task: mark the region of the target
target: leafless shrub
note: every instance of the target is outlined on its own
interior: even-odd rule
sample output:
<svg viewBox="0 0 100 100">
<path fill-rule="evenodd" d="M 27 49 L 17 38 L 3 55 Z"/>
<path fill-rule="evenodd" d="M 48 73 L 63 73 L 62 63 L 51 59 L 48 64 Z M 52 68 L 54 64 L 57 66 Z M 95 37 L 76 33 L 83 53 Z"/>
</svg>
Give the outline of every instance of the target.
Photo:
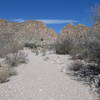
<svg viewBox="0 0 100 100">
<path fill-rule="evenodd" d="M 92 15 L 93 19 L 95 22 L 100 24 L 100 5 L 94 5 L 96 6 L 92 8 Z"/>
<path fill-rule="evenodd" d="M 93 81 L 94 83 L 94 77 L 95 79 L 97 75 L 98 76 L 100 73 L 100 67 L 95 63 L 90 63 L 83 61 L 79 60 L 81 61 L 75 61 L 73 64 L 69 69 L 71 71 L 72 71 L 74 76 L 77 76 L 78 80 L 79 78 L 80 80 L 86 82 L 84 83 L 88 83 L 88 85 L 92 85 Z"/>
<path fill-rule="evenodd" d="M 16 66 L 22 63 L 27 63 L 28 59 L 27 58 L 27 54 L 26 56 L 25 52 L 21 52 L 23 51 L 16 53 L 8 55 L 7 57 L 6 55 L 5 61 L 6 63 L 13 67 L 14 66 Z"/>
</svg>

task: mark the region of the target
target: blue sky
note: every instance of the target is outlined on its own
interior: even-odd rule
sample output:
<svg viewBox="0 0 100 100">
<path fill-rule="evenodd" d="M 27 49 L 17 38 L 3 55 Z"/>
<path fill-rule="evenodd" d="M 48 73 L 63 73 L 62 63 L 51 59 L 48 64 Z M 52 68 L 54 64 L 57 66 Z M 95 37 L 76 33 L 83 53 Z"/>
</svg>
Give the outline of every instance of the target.
<svg viewBox="0 0 100 100">
<path fill-rule="evenodd" d="M 0 18 L 11 20 L 19 22 L 21 21 L 33 19 L 34 20 L 42 20 L 48 27 L 53 28 L 56 32 L 60 32 L 60 31 L 65 25 L 69 23 L 73 23 L 78 24 L 76 23 L 83 24 L 87 24 L 85 25 L 90 26 L 91 24 L 91 20 L 90 15 L 91 7 L 95 6 L 95 4 L 100 4 L 100 0 L 0 0 Z"/>
</svg>

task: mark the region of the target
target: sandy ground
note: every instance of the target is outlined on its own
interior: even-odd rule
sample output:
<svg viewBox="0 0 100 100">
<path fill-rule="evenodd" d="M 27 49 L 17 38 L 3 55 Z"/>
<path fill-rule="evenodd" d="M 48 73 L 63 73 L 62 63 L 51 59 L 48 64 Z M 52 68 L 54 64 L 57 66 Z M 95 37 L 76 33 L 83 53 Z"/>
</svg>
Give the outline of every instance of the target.
<svg viewBox="0 0 100 100">
<path fill-rule="evenodd" d="M 24 64 L 16 68 L 16 69 L 19 75 L 11 77 L 10 81 L 6 83 L 2 84 L 0 84 L 0 100 L 92 100 L 92 96 L 90 93 L 88 88 L 76 81 L 72 80 L 69 76 L 64 73 L 60 72 L 60 68 L 61 66 L 65 66 L 65 63 L 67 67 L 70 63 L 70 60 L 68 60 L 69 56 L 57 55 L 53 54 L 49 54 L 46 56 L 42 57 L 41 55 L 37 56 L 36 56 L 28 50 L 27 52 L 28 52 L 29 63 L 28 64 Z"/>
</svg>

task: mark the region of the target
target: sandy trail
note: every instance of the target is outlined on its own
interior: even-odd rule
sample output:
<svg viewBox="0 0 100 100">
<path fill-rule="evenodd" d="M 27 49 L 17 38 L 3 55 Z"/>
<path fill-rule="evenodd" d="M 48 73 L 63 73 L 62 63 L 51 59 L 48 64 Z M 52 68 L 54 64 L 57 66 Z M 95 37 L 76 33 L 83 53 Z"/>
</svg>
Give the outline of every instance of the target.
<svg viewBox="0 0 100 100">
<path fill-rule="evenodd" d="M 16 68 L 18 75 L 16 76 L 11 77 L 11 79 L 9 82 L 2 84 L 0 84 L 0 100 L 92 100 L 92 97 L 90 93 L 89 95 L 89 91 L 88 88 L 83 85 L 82 86 L 79 82 L 72 80 L 71 79 L 71 78 L 65 74 L 60 72 L 59 69 L 62 64 L 63 66 L 63 61 L 66 60 L 66 63 L 69 63 L 67 59 L 69 58 L 64 56 L 58 56 L 53 54 L 51 55 L 47 55 L 49 56 L 44 58 L 40 56 L 36 56 L 32 53 L 28 51 L 29 57 L 28 55 L 29 61 L 29 63 L 27 64 L 22 65 Z M 43 60 L 47 58 L 50 58 L 46 61 Z M 51 59 L 52 57 L 52 61 Z M 62 58 L 62 62 L 61 60 Z M 57 58 L 59 59 L 56 59 Z"/>
</svg>

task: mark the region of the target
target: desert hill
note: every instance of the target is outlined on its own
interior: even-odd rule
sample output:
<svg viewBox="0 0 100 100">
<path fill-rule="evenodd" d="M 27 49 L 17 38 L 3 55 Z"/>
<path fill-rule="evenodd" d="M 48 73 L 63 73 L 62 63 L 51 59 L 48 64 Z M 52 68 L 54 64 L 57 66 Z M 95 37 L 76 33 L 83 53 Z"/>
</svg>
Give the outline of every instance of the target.
<svg viewBox="0 0 100 100">
<path fill-rule="evenodd" d="M 63 39 L 67 38 L 68 37 L 69 37 L 74 40 L 75 39 L 83 38 L 84 40 L 87 36 L 87 32 L 89 31 L 89 27 L 86 26 L 82 24 L 79 24 L 75 26 L 71 24 L 69 24 L 65 26 L 61 31 L 61 36 L 59 36 Z"/>
<path fill-rule="evenodd" d="M 3 54 L 5 54 L 11 51 L 10 49 L 15 48 L 19 48 L 23 45 L 28 42 L 32 42 L 40 44 L 41 42 L 41 40 L 45 42 L 45 44 L 50 44 L 54 42 L 55 42 L 56 38 L 56 33 L 51 29 L 48 28 L 44 25 L 45 24 L 39 21 L 35 21 L 31 20 L 20 23 L 12 22 L 6 20 L 0 19 L 0 47 L 1 47 L 0 51 L 3 52 L 5 53 Z M 2 54 L 2 53 L 0 54 L 1 56 Z"/>
</svg>

